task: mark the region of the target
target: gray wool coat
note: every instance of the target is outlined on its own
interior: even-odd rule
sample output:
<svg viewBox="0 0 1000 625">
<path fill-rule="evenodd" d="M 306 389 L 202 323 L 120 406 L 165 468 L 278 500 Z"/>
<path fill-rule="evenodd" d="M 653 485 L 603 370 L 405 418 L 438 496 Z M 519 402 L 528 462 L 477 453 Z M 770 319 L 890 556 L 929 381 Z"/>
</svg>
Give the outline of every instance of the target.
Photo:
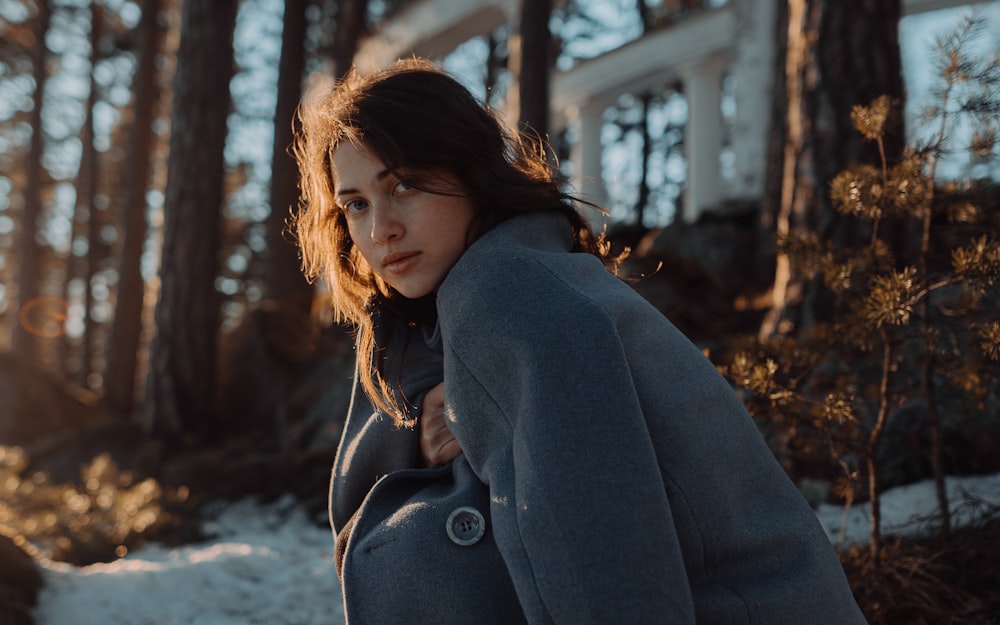
<svg viewBox="0 0 1000 625">
<path fill-rule="evenodd" d="M 571 231 L 565 218 L 555 213 L 515 217 L 482 236 L 459 260 L 437 293 L 438 327 L 406 332 L 407 348 L 389 351 L 404 396 L 417 400 L 444 375 L 447 419 L 465 454 L 443 468 L 421 469 L 417 434 L 376 413 L 357 391 L 335 463 L 331 485 L 331 521 L 336 534 L 346 613 L 350 624 L 386 623 L 733 624 L 865 624 L 835 554 L 816 517 L 774 458 L 736 394 L 703 354 L 663 316 L 589 254 L 571 253 Z"/>
</svg>

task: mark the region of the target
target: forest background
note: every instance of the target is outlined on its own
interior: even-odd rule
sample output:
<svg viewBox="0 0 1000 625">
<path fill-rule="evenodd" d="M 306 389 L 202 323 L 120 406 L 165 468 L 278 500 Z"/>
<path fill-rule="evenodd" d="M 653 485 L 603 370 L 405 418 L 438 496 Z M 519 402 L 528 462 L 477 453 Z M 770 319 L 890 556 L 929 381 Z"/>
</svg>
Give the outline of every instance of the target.
<svg viewBox="0 0 1000 625">
<path fill-rule="evenodd" d="M 32 554 L 79 563 L 112 559 L 147 540 L 190 540 L 197 507 L 216 498 L 292 492 L 319 510 L 350 390 L 353 356 L 349 331 L 329 323 L 320 285 L 306 284 L 283 224 L 297 197 L 295 164 L 288 154 L 295 108 L 312 75 L 342 75 L 366 33 L 375 32 L 408 4 L 389 0 L 0 0 L 0 460 L 2 533 Z M 682 85 L 622 97 L 604 116 L 611 240 L 634 249 L 630 271 L 647 276 L 635 286 L 680 326 L 739 387 L 786 470 L 814 500 L 852 504 L 892 486 L 930 477 L 998 471 L 997 312 L 997 81 L 996 2 L 980 3 L 987 19 L 962 31 L 962 19 L 929 30 L 927 19 L 901 48 L 900 1 L 792 0 L 778 3 L 781 79 L 775 82 L 767 181 L 761 202 L 687 225 L 674 217 L 684 188 Z M 579 0 L 557 3 L 524 1 L 519 12 L 520 57 L 509 53 L 506 31 L 468 43 L 441 61 L 493 105 L 518 102 L 508 117 L 550 139 L 566 170 L 573 136 L 549 124 L 550 75 L 655 30 L 727 5 L 724 1 L 651 2 Z M 914 562 L 880 541 L 875 510 L 871 551 L 843 552 L 853 580 L 886 619 L 890 579 L 941 581 L 948 574 L 879 569 Z M 962 103 L 951 110 L 943 104 L 924 121 L 973 118 L 937 137 L 915 134 L 914 92 Z M 977 591 L 974 582 L 924 601 L 951 618 L 957 604 L 972 605 L 987 618 L 1000 599 Z M 895 212 L 873 189 L 887 186 L 890 178 L 930 190 Z M 854 320 L 869 333 L 832 347 L 851 311 L 867 307 L 870 314 Z M 944 516 L 934 549 L 957 545 Z M 798 68 L 784 69 L 798 41 L 809 41 Z M 796 132 L 822 114 L 826 132 Z M 938 50 L 929 35 L 964 34 Z M 954 263 L 955 249 L 974 255 L 965 269 Z M 983 90 L 947 91 L 952 84 L 978 82 Z M 816 275 L 853 276 L 853 288 Z M 876 97 L 892 98 L 880 123 Z M 885 175 L 869 183 L 861 163 Z M 853 268 L 844 258 L 869 259 Z"/>
</svg>

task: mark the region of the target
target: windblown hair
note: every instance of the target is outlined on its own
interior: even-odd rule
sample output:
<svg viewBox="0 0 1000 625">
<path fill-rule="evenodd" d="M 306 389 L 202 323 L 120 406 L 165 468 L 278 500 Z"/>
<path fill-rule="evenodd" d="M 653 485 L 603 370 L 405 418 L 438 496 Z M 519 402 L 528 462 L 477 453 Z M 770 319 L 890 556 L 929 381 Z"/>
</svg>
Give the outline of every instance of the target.
<svg viewBox="0 0 1000 625">
<path fill-rule="evenodd" d="M 413 183 L 424 191 L 442 193 L 433 187 L 433 171 L 454 174 L 475 212 L 469 243 L 500 223 L 516 215 L 539 211 L 556 211 L 566 215 L 572 225 L 576 251 L 592 253 L 601 259 L 614 274 L 622 257 L 613 257 L 603 235 L 595 235 L 575 207 L 582 201 L 564 192 L 548 161 L 546 144 L 536 137 L 508 132 L 493 111 L 479 103 L 461 84 L 429 61 L 410 59 L 364 77 L 353 71 L 338 83 L 319 85 L 308 92 L 297 112 L 301 123 L 293 149 L 300 170 L 301 202 L 290 224 L 300 246 L 304 273 L 310 280 L 324 278 L 331 292 L 335 319 L 352 324 L 357 332 L 358 372 L 362 386 L 373 403 L 402 423 L 407 420 L 383 375 L 382 351 L 375 319 L 381 317 L 383 327 L 389 326 L 387 317 L 406 309 L 403 299 L 373 272 L 351 239 L 344 215 L 335 204 L 332 153 L 345 141 L 368 147 L 390 172 L 402 169 L 417 173 Z"/>
</svg>

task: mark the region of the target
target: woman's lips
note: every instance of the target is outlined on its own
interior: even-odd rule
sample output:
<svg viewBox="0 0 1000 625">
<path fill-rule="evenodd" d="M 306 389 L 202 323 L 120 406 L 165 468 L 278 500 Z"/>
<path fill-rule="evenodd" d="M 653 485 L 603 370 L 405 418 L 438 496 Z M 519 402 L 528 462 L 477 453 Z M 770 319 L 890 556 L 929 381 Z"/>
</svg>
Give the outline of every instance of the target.
<svg viewBox="0 0 1000 625">
<path fill-rule="evenodd" d="M 415 251 L 393 253 L 385 256 L 382 260 L 383 267 L 388 273 L 395 274 L 402 274 L 409 270 L 417 261 L 420 252 Z"/>
</svg>

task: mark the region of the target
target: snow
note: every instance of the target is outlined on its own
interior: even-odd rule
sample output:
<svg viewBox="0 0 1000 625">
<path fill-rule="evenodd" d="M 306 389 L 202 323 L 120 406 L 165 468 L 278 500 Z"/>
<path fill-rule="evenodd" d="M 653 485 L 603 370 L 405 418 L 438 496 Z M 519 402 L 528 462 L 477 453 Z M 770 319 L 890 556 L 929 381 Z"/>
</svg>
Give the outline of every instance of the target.
<svg viewBox="0 0 1000 625">
<path fill-rule="evenodd" d="M 290 495 L 267 506 L 248 499 L 228 505 L 202 527 L 216 537 L 208 542 L 173 549 L 151 544 L 114 562 L 78 567 L 56 562 L 43 562 L 43 575 L 46 582 L 33 615 L 37 625 L 175 625 L 194 623 L 201 625 L 299 625 L 344 623 L 338 582 L 332 559 L 333 541 L 330 529 L 311 521 Z"/>
<path fill-rule="evenodd" d="M 49 561 L 42 564 L 46 582 L 33 615 L 37 625 L 134 625 L 246 625 L 250 624 L 327 625 L 345 622 L 332 556 L 333 543 L 330 530 L 312 521 L 290 495 L 266 506 L 250 499 L 223 506 L 205 522 L 204 530 L 216 536 L 208 542 L 173 549 L 152 544 L 115 562 L 79 567 Z M 886 491 L 882 499 L 885 534 L 894 535 L 933 531 L 933 523 L 927 523 L 937 506 L 932 482 L 923 482 Z M 947 483 L 957 526 L 973 522 L 1000 506 L 1000 475 L 950 478 Z M 847 541 L 866 541 L 870 527 L 868 505 L 856 505 L 847 510 Z M 816 512 L 833 543 L 838 542 L 845 510 L 825 504 Z"/>
<path fill-rule="evenodd" d="M 939 526 L 936 516 L 938 509 L 937 497 L 933 482 L 926 481 L 890 489 L 879 499 L 882 518 L 882 536 L 895 536 L 912 537 L 932 535 Z M 952 526 L 957 527 L 968 526 L 1000 512 L 1000 474 L 979 476 L 953 477 L 946 478 L 946 490 L 948 494 Z M 848 508 L 823 503 L 816 512 L 833 544 L 839 544 L 842 532 L 846 543 L 866 542 L 871 534 L 870 503 L 866 503 Z"/>
</svg>

